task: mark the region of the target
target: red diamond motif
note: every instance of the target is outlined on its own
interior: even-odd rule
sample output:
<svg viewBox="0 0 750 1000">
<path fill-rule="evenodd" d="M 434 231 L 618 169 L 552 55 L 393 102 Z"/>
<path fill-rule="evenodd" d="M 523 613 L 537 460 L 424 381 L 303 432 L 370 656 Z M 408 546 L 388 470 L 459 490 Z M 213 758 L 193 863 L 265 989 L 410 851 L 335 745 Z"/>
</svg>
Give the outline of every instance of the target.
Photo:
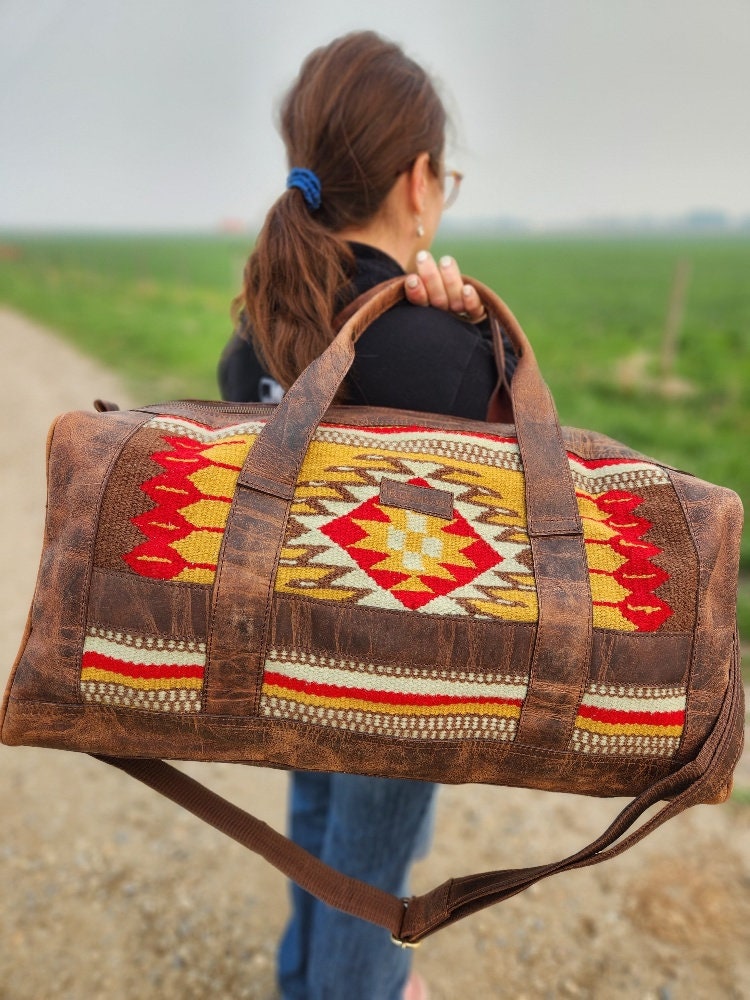
<svg viewBox="0 0 750 1000">
<path fill-rule="evenodd" d="M 406 607 L 417 610 L 439 596 L 444 596 L 469 583 L 478 576 L 502 561 L 501 555 L 482 539 L 460 513 L 455 512 L 453 520 L 449 522 L 437 517 L 380 504 L 376 498 L 371 498 L 348 514 L 334 519 L 319 530 L 348 553 L 362 570 L 381 588 L 389 592 Z M 408 480 L 413 485 L 430 488 L 427 482 L 419 478 Z"/>
</svg>

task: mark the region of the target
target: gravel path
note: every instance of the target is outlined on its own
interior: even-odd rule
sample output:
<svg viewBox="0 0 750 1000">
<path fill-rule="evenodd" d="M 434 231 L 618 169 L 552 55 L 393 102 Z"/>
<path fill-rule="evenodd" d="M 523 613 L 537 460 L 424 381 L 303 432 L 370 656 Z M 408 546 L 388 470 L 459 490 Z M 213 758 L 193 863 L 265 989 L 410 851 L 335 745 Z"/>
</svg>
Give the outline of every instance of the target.
<svg viewBox="0 0 750 1000">
<path fill-rule="evenodd" d="M 0 1000 L 230 1000 L 275 998 L 273 949 L 287 912 L 284 880 L 269 866 L 154 794 L 87 757 L 34 749 L 1 747 L 0 790 L 3 897 L 0 912 Z M 733 803 L 723 807 L 699 807 L 669 823 L 624 857 L 591 869 L 557 877 L 429 939 L 415 956 L 435 1000 L 594 998 L 598 1000 L 712 1000 L 750 996 L 750 808 Z M 44 445 L 48 423 L 62 410 L 89 407 L 96 396 L 128 403 L 118 380 L 15 312 L 0 309 L 0 347 L 2 362 L 2 542 L 6 571 L 0 578 L 0 642 L 4 675 L 13 660 L 32 592 L 40 548 L 44 498 Z M 455 874 L 543 862 L 571 852 L 600 832 L 622 803 L 518 790 L 467 786 L 442 790 L 435 850 L 416 872 L 415 889 L 421 892 Z M 285 776 L 277 772 L 223 765 L 190 765 L 186 768 L 278 828 L 284 823 Z M 737 783 L 750 789 L 750 762 L 746 754 Z"/>
</svg>

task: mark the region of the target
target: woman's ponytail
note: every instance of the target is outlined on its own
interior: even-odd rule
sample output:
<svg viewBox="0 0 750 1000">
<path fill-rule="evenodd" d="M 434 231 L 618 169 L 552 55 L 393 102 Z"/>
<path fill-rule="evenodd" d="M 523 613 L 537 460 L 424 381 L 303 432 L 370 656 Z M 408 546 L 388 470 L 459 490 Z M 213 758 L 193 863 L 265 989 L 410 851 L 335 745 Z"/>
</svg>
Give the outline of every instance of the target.
<svg viewBox="0 0 750 1000">
<path fill-rule="evenodd" d="M 346 303 L 355 268 L 353 252 L 338 233 L 363 226 L 376 215 L 400 173 L 410 168 L 420 152 L 428 151 L 436 174 L 440 170 L 446 119 L 444 108 L 428 75 L 397 46 L 370 32 L 355 32 L 311 53 L 281 107 L 280 128 L 291 170 L 290 187 L 271 208 L 245 269 L 243 291 L 234 302 L 246 316 L 248 331 L 263 364 L 285 389 L 332 340 L 334 314 Z"/>
<path fill-rule="evenodd" d="M 255 348 L 268 371 L 286 390 L 304 368 L 329 345 L 334 332 L 332 328 L 336 304 L 341 302 L 351 281 L 354 264 L 353 255 L 347 244 L 315 220 L 300 190 L 293 188 L 285 192 L 270 209 L 244 272 L 244 287 L 241 304 L 248 320 Z"/>
</svg>

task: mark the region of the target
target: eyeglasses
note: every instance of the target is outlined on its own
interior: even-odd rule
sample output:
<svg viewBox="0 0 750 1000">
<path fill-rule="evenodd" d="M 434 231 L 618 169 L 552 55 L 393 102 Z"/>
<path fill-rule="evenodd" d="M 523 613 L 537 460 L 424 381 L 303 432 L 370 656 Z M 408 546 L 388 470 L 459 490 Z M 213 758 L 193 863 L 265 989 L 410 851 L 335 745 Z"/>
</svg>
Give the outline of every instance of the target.
<svg viewBox="0 0 750 1000">
<path fill-rule="evenodd" d="M 461 182 L 464 176 L 460 171 L 454 170 L 445 170 L 443 178 L 444 202 L 444 209 L 448 208 L 454 204 L 459 194 Z"/>
</svg>

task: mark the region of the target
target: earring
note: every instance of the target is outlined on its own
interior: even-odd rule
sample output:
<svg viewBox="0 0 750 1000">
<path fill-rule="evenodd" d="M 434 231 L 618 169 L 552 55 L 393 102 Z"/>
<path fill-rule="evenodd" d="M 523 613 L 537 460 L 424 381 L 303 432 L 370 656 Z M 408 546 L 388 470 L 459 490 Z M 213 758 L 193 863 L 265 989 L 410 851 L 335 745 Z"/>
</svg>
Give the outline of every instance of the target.
<svg viewBox="0 0 750 1000">
<path fill-rule="evenodd" d="M 420 216 L 416 216 L 416 236 L 421 239 L 425 234 L 424 227 Z"/>
</svg>

